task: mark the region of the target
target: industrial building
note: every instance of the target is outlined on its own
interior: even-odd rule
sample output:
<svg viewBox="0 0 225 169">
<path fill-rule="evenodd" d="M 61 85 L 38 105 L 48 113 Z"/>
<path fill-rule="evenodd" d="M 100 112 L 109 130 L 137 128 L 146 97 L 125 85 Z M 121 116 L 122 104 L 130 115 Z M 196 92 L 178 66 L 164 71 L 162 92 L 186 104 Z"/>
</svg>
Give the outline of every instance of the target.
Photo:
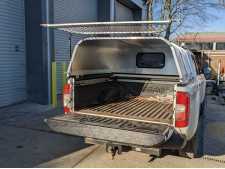
<svg viewBox="0 0 225 169">
<path fill-rule="evenodd" d="M 0 108 L 27 100 L 42 104 L 50 104 L 51 100 L 51 63 L 55 61 L 60 64 L 62 62 L 68 62 L 70 58 L 70 47 L 69 43 L 70 36 L 64 32 L 49 30 L 41 27 L 40 24 L 45 23 L 85 22 L 110 21 L 135 20 L 145 20 L 146 14 L 145 6 L 143 0 L 40 0 L 36 1 L 26 0 L 1 0 L 0 3 L 0 65 Z M 57 72 L 57 83 L 58 93 L 62 92 L 61 91 L 62 70 L 58 69 Z M 81 37 L 76 36 L 72 38 L 72 43 L 76 43 Z"/>
<path fill-rule="evenodd" d="M 187 47 L 191 49 L 204 50 L 225 50 L 225 32 L 190 32 L 192 33 L 187 33 L 181 36 L 177 36 L 176 40 L 179 44 Z"/>
<path fill-rule="evenodd" d="M 187 33 L 183 35 L 176 38 L 177 43 L 182 46 L 184 46 L 188 48 L 193 50 L 193 49 L 204 52 L 204 53 L 208 58 L 208 63 L 212 70 L 212 78 L 214 79 L 217 77 L 218 71 L 222 74 L 224 74 L 225 68 L 225 32 L 193 32 L 191 33 Z"/>
</svg>

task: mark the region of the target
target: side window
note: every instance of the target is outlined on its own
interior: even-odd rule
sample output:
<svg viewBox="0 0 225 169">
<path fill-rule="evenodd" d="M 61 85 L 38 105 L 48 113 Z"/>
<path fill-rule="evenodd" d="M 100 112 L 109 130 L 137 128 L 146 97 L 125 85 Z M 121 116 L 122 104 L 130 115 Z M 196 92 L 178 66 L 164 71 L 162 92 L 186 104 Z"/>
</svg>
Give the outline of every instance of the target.
<svg viewBox="0 0 225 169">
<path fill-rule="evenodd" d="M 196 77 L 197 75 L 196 67 L 192 57 L 192 53 L 189 51 L 185 51 L 186 56 L 188 61 L 188 65 L 190 69 L 190 74 L 191 72 L 192 77 Z"/>
<path fill-rule="evenodd" d="M 178 63 L 180 67 L 181 73 L 183 76 L 187 76 L 187 72 L 185 66 L 183 62 L 183 60 L 179 51 L 177 48 L 174 48 L 174 49 Z"/>
<path fill-rule="evenodd" d="M 179 48 L 178 50 L 180 55 L 180 57 L 183 63 L 187 76 L 189 76 L 191 72 L 191 70 L 189 64 L 188 62 L 187 64 L 187 58 L 185 57 L 187 57 L 184 50 L 183 52 L 180 50 L 183 50 Z"/>
<path fill-rule="evenodd" d="M 192 55 L 192 59 L 194 63 L 196 71 L 198 75 L 201 74 L 201 71 L 196 59 L 194 55 Z"/>
<path fill-rule="evenodd" d="M 155 68 L 162 69 L 165 65 L 165 57 L 164 53 L 138 53 L 136 57 L 136 66 L 139 68 Z"/>
</svg>

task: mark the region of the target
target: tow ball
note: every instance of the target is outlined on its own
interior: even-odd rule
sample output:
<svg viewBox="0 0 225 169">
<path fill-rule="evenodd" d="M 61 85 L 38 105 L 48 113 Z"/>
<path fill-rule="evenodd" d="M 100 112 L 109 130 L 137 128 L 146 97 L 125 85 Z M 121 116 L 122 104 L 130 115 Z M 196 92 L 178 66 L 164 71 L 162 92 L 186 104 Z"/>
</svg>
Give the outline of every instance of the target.
<svg viewBox="0 0 225 169">
<path fill-rule="evenodd" d="M 162 150 L 161 149 L 153 148 L 147 148 L 133 147 L 111 144 L 106 144 L 106 152 L 111 154 L 112 156 L 112 160 L 114 160 L 116 155 L 121 155 L 123 151 L 124 152 L 135 151 L 144 153 L 149 155 L 150 159 L 149 158 L 149 162 L 153 162 L 155 159 L 160 158 L 162 154 Z"/>
<path fill-rule="evenodd" d="M 106 147 L 106 151 L 107 153 L 111 153 L 112 157 L 112 161 L 118 153 L 119 156 L 120 155 L 122 154 L 122 146 L 118 145 L 108 145 L 107 143 Z"/>
</svg>

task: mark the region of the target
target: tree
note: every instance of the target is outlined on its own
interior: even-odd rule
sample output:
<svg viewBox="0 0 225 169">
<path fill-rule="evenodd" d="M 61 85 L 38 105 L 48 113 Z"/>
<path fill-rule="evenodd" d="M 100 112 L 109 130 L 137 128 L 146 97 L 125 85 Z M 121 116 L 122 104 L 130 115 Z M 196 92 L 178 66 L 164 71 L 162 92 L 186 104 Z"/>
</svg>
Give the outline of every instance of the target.
<svg viewBox="0 0 225 169">
<path fill-rule="evenodd" d="M 225 0 L 219 0 L 219 3 L 224 6 L 225 6 Z"/>
<path fill-rule="evenodd" d="M 147 14 L 148 21 L 149 20 L 153 20 L 153 4 L 154 0 L 146 0 L 146 4 L 148 8 L 146 9 L 148 9 Z"/>
<path fill-rule="evenodd" d="M 209 13 L 210 9 L 221 9 L 225 7 L 221 4 L 221 0 L 215 1 L 217 0 L 145 0 L 145 1 L 148 11 L 147 19 L 150 20 L 168 20 L 170 21 L 166 28 L 165 33 L 165 38 L 168 39 L 170 38 L 172 34 L 173 34 L 181 28 L 184 27 L 189 27 L 193 25 L 194 24 L 202 24 L 207 22 L 212 16 L 213 15 Z"/>
</svg>

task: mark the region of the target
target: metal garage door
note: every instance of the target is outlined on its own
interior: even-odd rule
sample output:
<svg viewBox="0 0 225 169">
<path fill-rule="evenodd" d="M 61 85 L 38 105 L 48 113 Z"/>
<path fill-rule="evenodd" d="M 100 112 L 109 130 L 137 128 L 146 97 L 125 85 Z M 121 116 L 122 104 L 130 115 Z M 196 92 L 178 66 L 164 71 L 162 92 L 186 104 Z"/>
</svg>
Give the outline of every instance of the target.
<svg viewBox="0 0 225 169">
<path fill-rule="evenodd" d="M 26 80 L 25 51 L 25 22 L 24 1 L 22 0 L 0 0 L 0 107 L 9 105 L 26 99 Z"/>
<path fill-rule="evenodd" d="M 115 1 L 115 20 L 118 21 L 130 21 L 134 20 L 134 14 L 132 10 L 128 7 L 124 5 L 117 1 Z"/>
<path fill-rule="evenodd" d="M 54 22 L 57 23 L 63 23 L 80 22 L 84 22 L 97 21 L 97 1 L 99 0 L 54 0 Z M 62 63 L 64 62 L 68 63 L 70 59 L 70 51 L 69 38 L 69 34 L 59 31 L 55 31 L 55 54 L 57 65 L 57 90 L 59 95 L 62 91 L 62 77 L 63 73 L 62 72 Z M 81 36 L 77 36 L 72 38 L 73 44 L 72 46 L 78 41 L 80 40 Z"/>
</svg>

